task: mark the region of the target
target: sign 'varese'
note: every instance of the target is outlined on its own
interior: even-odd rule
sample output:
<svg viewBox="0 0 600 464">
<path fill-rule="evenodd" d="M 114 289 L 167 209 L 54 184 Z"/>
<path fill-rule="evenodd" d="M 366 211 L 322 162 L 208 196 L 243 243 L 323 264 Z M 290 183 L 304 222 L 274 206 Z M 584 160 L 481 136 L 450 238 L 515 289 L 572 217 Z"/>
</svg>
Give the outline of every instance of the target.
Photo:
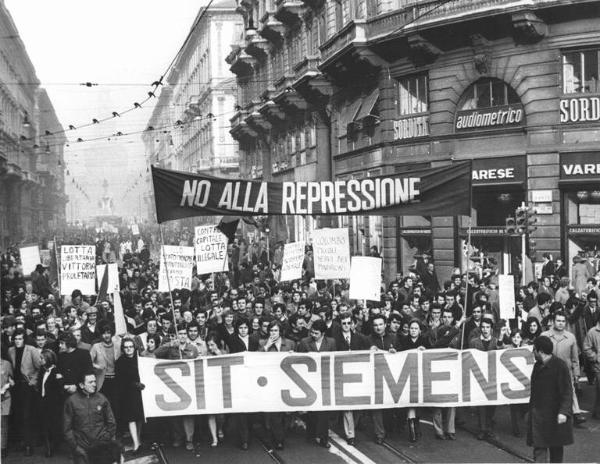
<svg viewBox="0 0 600 464">
<path fill-rule="evenodd" d="M 354 214 L 369 215 L 394 214 L 445 215 L 468 214 L 470 197 L 470 161 L 437 168 L 424 169 L 400 174 L 360 179 L 313 182 L 285 182 L 279 183 L 259 181 L 233 180 L 204 176 L 152 167 L 158 223 L 193 216 L 214 214 L 231 215 L 301 215 L 310 214 L 323 215 Z"/>
</svg>

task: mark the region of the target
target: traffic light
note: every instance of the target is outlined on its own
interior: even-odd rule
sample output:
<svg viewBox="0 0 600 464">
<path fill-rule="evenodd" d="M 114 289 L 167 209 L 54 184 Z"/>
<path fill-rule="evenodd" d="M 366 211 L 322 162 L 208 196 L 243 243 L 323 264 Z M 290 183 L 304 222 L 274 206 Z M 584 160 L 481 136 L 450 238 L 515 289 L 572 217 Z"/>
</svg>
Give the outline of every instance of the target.
<svg viewBox="0 0 600 464">
<path fill-rule="evenodd" d="M 506 220 L 506 233 L 509 235 L 513 235 L 517 233 L 516 221 L 514 217 L 507 217 Z"/>
<path fill-rule="evenodd" d="M 526 230 L 529 235 L 537 229 L 536 225 L 537 221 L 536 210 L 535 210 L 531 207 L 530 206 L 527 210 L 527 219 Z"/>
<path fill-rule="evenodd" d="M 528 217 L 527 211 L 528 211 L 526 207 L 519 207 L 516 211 L 516 223 L 517 233 L 519 234 L 523 234 L 526 232 L 527 228 L 527 215 Z"/>
<path fill-rule="evenodd" d="M 535 253 L 537 243 L 535 239 L 531 238 L 530 237 L 528 242 L 529 246 L 529 254 L 531 255 Z"/>
</svg>

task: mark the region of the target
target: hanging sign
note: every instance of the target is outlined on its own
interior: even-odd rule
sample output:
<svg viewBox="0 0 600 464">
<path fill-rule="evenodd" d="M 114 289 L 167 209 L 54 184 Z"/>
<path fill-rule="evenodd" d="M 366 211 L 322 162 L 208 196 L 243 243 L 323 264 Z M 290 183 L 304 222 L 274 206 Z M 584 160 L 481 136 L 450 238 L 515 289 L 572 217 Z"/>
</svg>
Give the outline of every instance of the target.
<svg viewBox="0 0 600 464">
<path fill-rule="evenodd" d="M 298 242 L 288 243 L 284 245 L 284 249 L 280 279 L 280 281 L 289 281 L 299 279 L 302 277 L 302 266 L 305 255 L 305 241 L 300 241 Z"/>
<path fill-rule="evenodd" d="M 60 272 L 60 285 L 61 295 L 70 295 L 74 290 L 78 289 L 85 295 L 91 295 L 95 294 L 96 249 L 95 245 L 61 245 Z"/>
<path fill-rule="evenodd" d="M 342 228 L 336 229 L 327 228 L 323 229 L 318 229 L 313 231 L 313 252 L 315 275 L 315 279 L 327 279 L 348 278 L 350 275 L 350 264 L 349 241 L 348 229 Z"/>
<path fill-rule="evenodd" d="M 197 271 L 198 275 L 206 274 L 214 272 L 222 272 L 227 269 L 227 252 L 228 238 L 214 225 L 209 225 L 205 226 L 199 226 L 195 227 L 194 247 L 195 251 Z"/>
<path fill-rule="evenodd" d="M 226 215 L 245 216 L 268 215 L 334 215 L 345 214 L 368 215 L 406 215 L 439 216 L 470 215 L 471 160 L 445 166 L 411 171 L 393 175 L 346 180 L 314 182 L 306 181 L 276 183 L 226 179 L 204 176 L 152 167 L 152 173 L 158 222 L 203 215 Z"/>
<path fill-rule="evenodd" d="M 163 245 L 160 254 L 159 283 L 158 292 L 166 292 L 176 289 L 191 289 L 192 273 L 194 262 L 194 248 L 190 247 Z"/>
</svg>

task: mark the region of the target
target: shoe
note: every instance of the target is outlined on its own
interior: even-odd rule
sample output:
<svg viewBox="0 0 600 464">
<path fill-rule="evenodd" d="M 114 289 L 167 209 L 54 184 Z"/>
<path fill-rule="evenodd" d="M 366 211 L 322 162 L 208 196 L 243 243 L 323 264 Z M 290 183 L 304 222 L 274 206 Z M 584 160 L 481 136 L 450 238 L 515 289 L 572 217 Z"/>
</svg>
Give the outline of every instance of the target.
<svg viewBox="0 0 600 464">
<path fill-rule="evenodd" d="M 477 440 L 484 440 L 486 436 L 485 432 L 478 432 L 476 436 Z"/>
<path fill-rule="evenodd" d="M 456 441 L 456 437 L 455 433 L 446 433 L 446 435 L 445 435 L 447 439 L 452 441 Z"/>
<path fill-rule="evenodd" d="M 242 442 L 240 448 L 241 446 L 241 449 L 245 451 L 248 450 L 249 447 L 248 442 Z"/>
<path fill-rule="evenodd" d="M 320 440 L 318 445 L 323 448 L 328 449 L 332 446 L 331 445 L 328 440 L 324 439 L 326 440 Z"/>
<path fill-rule="evenodd" d="M 25 446 L 24 451 L 24 456 L 26 456 L 28 457 L 33 455 L 33 451 L 31 446 Z"/>
<path fill-rule="evenodd" d="M 275 444 L 275 449 L 280 451 L 284 449 L 284 447 L 283 443 L 279 442 Z"/>
<path fill-rule="evenodd" d="M 214 448 L 215 447 L 217 447 L 219 443 L 218 440 L 217 441 L 213 441 L 210 446 Z"/>
<path fill-rule="evenodd" d="M 355 438 L 347 438 L 347 444 L 351 446 L 355 446 Z"/>
<path fill-rule="evenodd" d="M 485 433 L 485 438 L 488 439 L 494 440 L 496 437 L 494 432 L 490 431 L 489 431 Z"/>
<path fill-rule="evenodd" d="M 186 450 L 191 451 L 195 450 L 194 449 L 194 446 L 192 442 L 191 441 L 187 441 L 185 446 Z"/>
<path fill-rule="evenodd" d="M 581 424 L 586 422 L 586 418 L 582 415 L 584 414 L 575 414 L 574 417 L 574 423 L 577 425 Z"/>
<path fill-rule="evenodd" d="M 218 438 L 221 442 L 224 438 L 224 434 L 222 430 L 218 430 L 217 435 Z"/>
<path fill-rule="evenodd" d="M 381 445 L 383 444 L 384 439 L 381 437 L 376 437 L 376 441 L 375 439 L 376 444 Z"/>
<path fill-rule="evenodd" d="M 178 448 L 182 446 L 182 442 L 178 440 L 174 440 L 176 441 L 173 441 L 172 445 L 174 448 Z"/>
<path fill-rule="evenodd" d="M 441 440 L 447 440 L 447 437 L 445 435 L 441 435 L 437 434 L 435 436 L 436 439 Z"/>
</svg>

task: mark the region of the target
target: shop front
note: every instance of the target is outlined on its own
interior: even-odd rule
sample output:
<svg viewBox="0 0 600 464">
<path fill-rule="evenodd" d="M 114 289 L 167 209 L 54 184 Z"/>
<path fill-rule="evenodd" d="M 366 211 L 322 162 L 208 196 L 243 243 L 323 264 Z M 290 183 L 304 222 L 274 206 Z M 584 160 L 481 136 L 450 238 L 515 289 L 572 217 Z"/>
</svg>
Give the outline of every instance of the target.
<svg viewBox="0 0 600 464">
<path fill-rule="evenodd" d="M 566 258 L 565 264 L 571 269 L 575 256 L 584 258 L 591 274 L 600 271 L 600 152 L 585 152 L 583 153 L 560 153 L 560 179 L 559 183 L 561 195 L 563 254 Z"/>
<path fill-rule="evenodd" d="M 473 160 L 472 184 L 473 188 L 473 206 L 470 220 L 471 230 L 471 249 L 467 250 L 467 240 L 469 225 L 469 217 L 460 217 L 458 235 L 461 239 L 460 248 L 463 250 L 461 268 L 467 270 L 467 255 L 470 256 L 469 269 L 489 267 L 502 273 L 510 273 L 517 268 L 521 250 L 520 238 L 506 235 L 506 218 L 515 215 L 515 211 L 526 198 L 525 188 L 527 176 L 526 156 L 514 156 Z"/>
</svg>

